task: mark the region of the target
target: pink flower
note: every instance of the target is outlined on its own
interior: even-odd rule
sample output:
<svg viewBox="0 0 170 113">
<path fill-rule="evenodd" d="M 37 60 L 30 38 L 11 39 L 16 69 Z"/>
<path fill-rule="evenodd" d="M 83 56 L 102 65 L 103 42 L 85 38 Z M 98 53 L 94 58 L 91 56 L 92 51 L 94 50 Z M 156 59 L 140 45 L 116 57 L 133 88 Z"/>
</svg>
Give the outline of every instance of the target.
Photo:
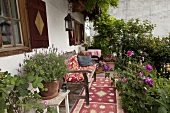
<svg viewBox="0 0 170 113">
<path fill-rule="evenodd" d="M 115 61 L 116 59 L 116 57 L 115 56 L 111 54 L 107 54 L 105 58 L 103 58 L 107 61 Z"/>
<path fill-rule="evenodd" d="M 126 82 L 126 78 L 124 77 L 123 76 L 122 82 Z"/>
<path fill-rule="evenodd" d="M 127 52 L 128 56 L 132 56 L 134 54 L 133 51 L 129 51 Z"/>
<path fill-rule="evenodd" d="M 48 100 L 45 100 L 44 105 L 47 106 L 48 106 Z"/>
<path fill-rule="evenodd" d="M 152 66 L 149 64 L 148 63 L 145 67 L 146 70 L 151 71 L 153 70 Z"/>
<path fill-rule="evenodd" d="M 142 72 L 141 72 L 139 72 L 139 76 L 141 76 L 142 78 L 143 74 Z"/>
<path fill-rule="evenodd" d="M 142 61 L 144 61 L 144 57 L 142 57 Z"/>
</svg>

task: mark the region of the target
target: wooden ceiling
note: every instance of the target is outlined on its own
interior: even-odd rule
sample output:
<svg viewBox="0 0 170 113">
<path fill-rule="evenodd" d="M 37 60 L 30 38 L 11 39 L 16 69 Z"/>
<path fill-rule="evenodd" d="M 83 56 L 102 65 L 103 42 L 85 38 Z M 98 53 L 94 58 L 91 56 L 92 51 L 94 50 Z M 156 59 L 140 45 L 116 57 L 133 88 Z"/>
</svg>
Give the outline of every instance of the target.
<svg viewBox="0 0 170 113">
<path fill-rule="evenodd" d="M 72 11 L 75 12 L 81 12 L 81 13 L 85 11 L 85 4 L 86 0 L 69 0 L 73 5 Z"/>
</svg>

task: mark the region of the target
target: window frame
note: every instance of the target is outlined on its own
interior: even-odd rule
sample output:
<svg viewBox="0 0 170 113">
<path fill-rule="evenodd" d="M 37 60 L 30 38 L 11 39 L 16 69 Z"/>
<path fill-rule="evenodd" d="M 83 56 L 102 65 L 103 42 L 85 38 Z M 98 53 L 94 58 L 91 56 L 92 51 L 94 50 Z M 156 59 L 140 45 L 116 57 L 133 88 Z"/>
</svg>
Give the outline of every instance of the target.
<svg viewBox="0 0 170 113">
<path fill-rule="evenodd" d="M 2 43 L 2 38 L 0 38 L 0 57 L 13 55 L 18 54 L 20 54 L 24 52 L 31 52 L 30 39 L 29 40 L 30 35 L 29 32 L 28 17 L 27 11 L 26 0 L 16 0 L 16 2 L 18 17 L 20 21 L 19 28 L 20 26 L 20 32 L 22 44 L 16 44 L 15 46 L 13 45 L 9 45 L 1 46 L 3 42 Z M 0 33 L 0 37 L 2 37 L 1 35 Z M 23 5 L 24 4 L 26 5 Z"/>
</svg>

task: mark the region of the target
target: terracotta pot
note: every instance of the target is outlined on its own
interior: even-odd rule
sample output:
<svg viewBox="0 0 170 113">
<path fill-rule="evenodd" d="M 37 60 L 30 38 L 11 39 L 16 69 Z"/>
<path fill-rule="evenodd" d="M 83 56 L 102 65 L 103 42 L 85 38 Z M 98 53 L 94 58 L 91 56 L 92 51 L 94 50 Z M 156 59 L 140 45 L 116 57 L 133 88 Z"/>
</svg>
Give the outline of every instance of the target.
<svg viewBox="0 0 170 113">
<path fill-rule="evenodd" d="M 110 67 L 111 68 L 114 70 L 115 64 L 114 62 L 106 62 Z"/>
<path fill-rule="evenodd" d="M 42 91 L 40 88 L 40 94 L 43 100 L 44 99 L 50 99 L 55 97 L 58 96 L 59 92 L 59 81 L 56 81 L 52 82 L 43 82 L 41 83 L 45 86 L 43 87 L 49 89 L 46 91 Z"/>
<path fill-rule="evenodd" d="M 98 67 L 97 71 L 96 69 L 96 74 L 101 73 L 103 72 L 103 68 L 102 67 Z"/>
</svg>

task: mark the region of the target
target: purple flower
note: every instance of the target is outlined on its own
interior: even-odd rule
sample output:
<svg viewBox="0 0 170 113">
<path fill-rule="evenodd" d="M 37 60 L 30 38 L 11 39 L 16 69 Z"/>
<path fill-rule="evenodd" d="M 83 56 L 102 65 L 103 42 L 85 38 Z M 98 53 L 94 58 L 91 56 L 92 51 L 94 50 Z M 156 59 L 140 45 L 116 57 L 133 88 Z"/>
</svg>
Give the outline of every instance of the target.
<svg viewBox="0 0 170 113">
<path fill-rule="evenodd" d="M 26 57 L 26 52 L 24 52 L 24 56 Z"/>
<path fill-rule="evenodd" d="M 126 82 L 126 78 L 124 77 L 123 76 L 122 82 Z"/>
<path fill-rule="evenodd" d="M 110 66 L 107 64 L 104 65 L 104 70 L 106 71 L 110 71 Z"/>
<path fill-rule="evenodd" d="M 142 72 L 137 73 L 140 74 L 138 75 L 142 77 L 143 75 L 143 73 Z"/>
<path fill-rule="evenodd" d="M 21 71 L 18 67 L 17 71 L 20 73 L 21 73 Z"/>
<path fill-rule="evenodd" d="M 132 56 L 134 54 L 133 51 L 129 51 L 127 52 L 128 56 Z"/>
<path fill-rule="evenodd" d="M 52 44 L 52 48 L 54 48 L 54 44 Z"/>
<path fill-rule="evenodd" d="M 145 67 L 146 70 L 151 71 L 153 70 L 152 66 L 149 64 L 148 63 Z"/>
<path fill-rule="evenodd" d="M 19 67 L 21 67 L 21 63 L 19 63 Z"/>
<path fill-rule="evenodd" d="M 151 86 L 152 88 L 154 84 L 154 83 L 151 77 L 146 77 L 148 78 L 144 77 L 143 79 L 145 83 Z"/>
</svg>

